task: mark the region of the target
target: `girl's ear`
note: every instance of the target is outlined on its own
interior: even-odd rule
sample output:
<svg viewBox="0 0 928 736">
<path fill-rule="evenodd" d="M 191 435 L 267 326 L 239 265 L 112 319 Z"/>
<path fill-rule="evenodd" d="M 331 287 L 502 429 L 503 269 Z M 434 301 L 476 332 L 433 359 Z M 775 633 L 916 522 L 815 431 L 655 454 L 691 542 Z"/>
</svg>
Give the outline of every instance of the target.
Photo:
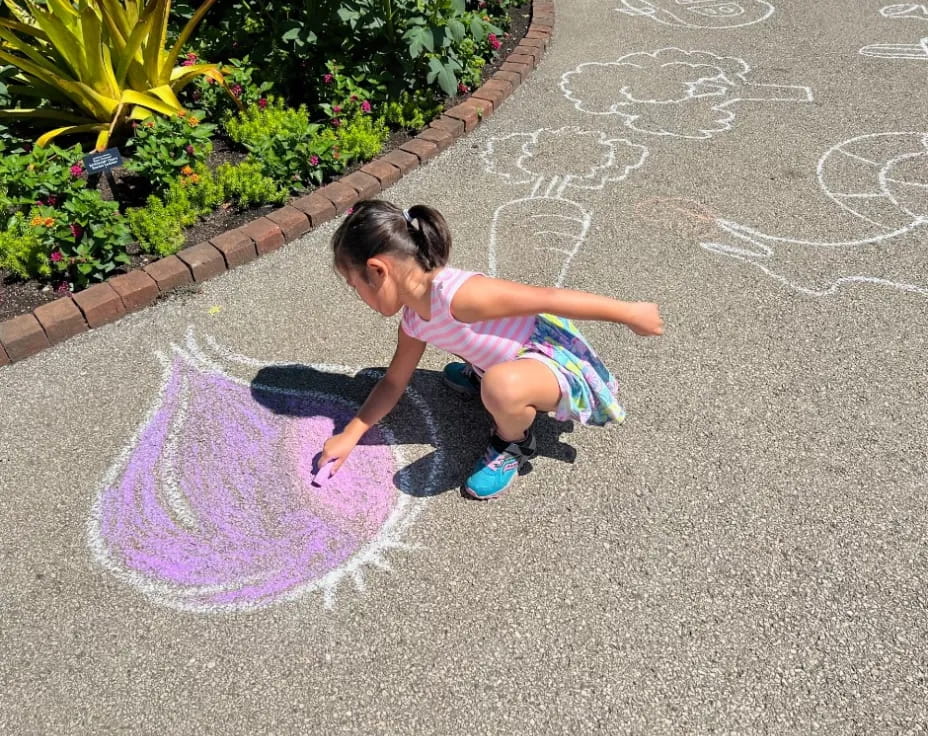
<svg viewBox="0 0 928 736">
<path fill-rule="evenodd" d="M 371 257 L 366 263 L 366 274 L 369 284 L 374 278 L 378 284 L 382 282 L 389 269 L 388 263 L 384 259 L 377 257 Z"/>
</svg>

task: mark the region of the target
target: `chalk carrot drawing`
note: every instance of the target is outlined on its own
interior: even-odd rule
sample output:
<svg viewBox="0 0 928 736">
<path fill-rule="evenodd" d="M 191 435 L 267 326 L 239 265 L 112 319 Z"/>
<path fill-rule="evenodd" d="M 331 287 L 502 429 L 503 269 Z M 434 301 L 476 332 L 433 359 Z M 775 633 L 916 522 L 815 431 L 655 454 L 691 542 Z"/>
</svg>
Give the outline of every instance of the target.
<svg viewBox="0 0 928 736">
<path fill-rule="evenodd" d="M 163 387 L 149 413 L 103 481 L 88 524 L 88 540 L 97 562 L 159 603 L 176 608 L 203 612 L 254 608 L 320 591 L 327 607 L 334 603 L 335 588 L 348 575 L 363 590 L 365 566 L 389 569 L 386 551 L 406 548 L 400 538 L 420 510 L 421 501 L 395 488 L 394 475 L 407 464 L 389 429 L 376 428 L 337 474 L 323 485 L 314 484 L 313 460 L 335 425 L 349 420 L 357 407 L 339 396 L 311 391 L 291 390 L 240 379 L 202 351 L 190 332 L 185 347 L 173 346 L 169 354 L 160 356 L 164 365 Z M 225 365 L 274 366 L 227 352 L 210 341 L 214 353 L 224 353 Z M 408 394 L 421 415 L 422 424 L 437 440 L 433 419 L 415 392 Z M 322 372 L 351 374 L 356 371 L 338 366 L 317 366 Z M 434 465 L 425 486 L 434 482 Z"/>
<path fill-rule="evenodd" d="M 601 132 L 566 127 L 555 130 L 542 129 L 529 133 L 519 133 L 491 139 L 483 154 L 487 171 L 502 176 L 512 183 L 531 187 L 528 196 L 512 200 L 498 207 L 492 217 L 488 256 L 488 274 L 518 280 L 528 264 L 543 273 L 544 282 L 563 287 L 572 262 L 584 244 L 592 221 L 592 213 L 581 204 L 565 197 L 565 191 L 603 189 L 607 183 L 621 181 L 645 162 L 648 152 L 645 147 L 620 138 L 611 140 Z M 504 252 L 516 260 L 511 264 L 501 262 Z M 505 251 L 498 246 L 503 240 L 506 245 Z"/>
<path fill-rule="evenodd" d="M 764 0 L 620 0 L 621 5 L 617 10 L 621 13 L 635 17 L 644 17 L 669 26 L 718 29 L 737 28 L 759 23 L 772 15 L 775 11 L 774 6 Z"/>
<path fill-rule="evenodd" d="M 560 86 L 566 97 L 581 111 L 591 114 L 621 116 L 626 127 L 645 134 L 696 139 L 706 139 L 732 128 L 738 104 L 756 102 L 811 102 L 813 98 L 810 88 L 803 86 L 755 83 L 747 79 L 751 67 L 741 58 L 717 55 L 704 51 L 687 51 L 671 47 L 649 52 L 632 53 L 608 63 L 587 62 L 562 75 Z"/>
<path fill-rule="evenodd" d="M 819 186 L 830 200 L 861 222 L 858 237 L 834 241 L 785 237 L 770 235 L 726 219 L 717 219 L 716 224 L 732 239 L 727 242 L 715 241 L 699 243 L 704 250 L 749 264 L 796 290 L 813 295 L 834 294 L 842 284 L 870 283 L 928 295 L 928 132 L 889 132 L 864 135 L 844 141 L 828 150 L 820 159 L 817 172 Z"/>
</svg>

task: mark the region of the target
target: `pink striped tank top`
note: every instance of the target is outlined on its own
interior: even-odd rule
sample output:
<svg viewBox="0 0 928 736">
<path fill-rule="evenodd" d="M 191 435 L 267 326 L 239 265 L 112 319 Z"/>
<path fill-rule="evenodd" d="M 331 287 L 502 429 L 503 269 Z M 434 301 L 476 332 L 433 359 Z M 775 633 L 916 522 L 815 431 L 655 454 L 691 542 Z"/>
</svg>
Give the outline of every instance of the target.
<svg viewBox="0 0 928 736">
<path fill-rule="evenodd" d="M 536 316 L 511 317 L 472 323 L 466 323 L 456 320 L 451 313 L 451 304 L 457 290 L 467 279 L 481 274 L 445 267 L 435 275 L 430 292 L 431 320 L 425 321 L 413 310 L 404 306 L 402 317 L 402 328 L 407 335 L 454 354 L 484 372 L 494 365 L 514 359 L 520 349 L 530 338 L 534 330 Z"/>
</svg>

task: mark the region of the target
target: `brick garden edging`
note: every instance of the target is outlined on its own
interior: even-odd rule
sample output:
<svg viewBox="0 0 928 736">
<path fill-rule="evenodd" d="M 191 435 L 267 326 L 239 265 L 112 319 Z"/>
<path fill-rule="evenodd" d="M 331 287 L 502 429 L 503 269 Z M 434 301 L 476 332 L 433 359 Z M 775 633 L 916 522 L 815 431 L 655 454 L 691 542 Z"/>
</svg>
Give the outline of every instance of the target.
<svg viewBox="0 0 928 736">
<path fill-rule="evenodd" d="M 493 114 L 539 63 L 553 35 L 555 13 L 553 0 L 533 0 L 531 22 L 523 39 L 494 75 L 461 104 L 447 110 L 413 138 L 398 148 L 365 164 L 361 169 L 326 185 L 262 217 L 138 269 L 37 307 L 31 313 L 0 321 L 0 366 L 19 361 L 73 336 L 108 323 L 154 303 L 160 295 L 182 285 L 205 281 L 283 246 L 347 210 L 357 202 L 377 195 L 414 169 L 426 163 Z"/>
</svg>

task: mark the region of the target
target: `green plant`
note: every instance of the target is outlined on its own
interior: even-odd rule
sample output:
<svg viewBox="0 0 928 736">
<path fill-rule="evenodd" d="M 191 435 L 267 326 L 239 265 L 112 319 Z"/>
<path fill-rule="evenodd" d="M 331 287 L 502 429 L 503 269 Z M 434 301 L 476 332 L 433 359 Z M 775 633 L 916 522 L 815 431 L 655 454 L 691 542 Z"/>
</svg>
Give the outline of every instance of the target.
<svg viewBox="0 0 928 736">
<path fill-rule="evenodd" d="M 86 188 L 86 181 L 83 177 L 82 150 L 76 145 L 67 150 L 51 144 L 45 147 L 32 147 L 29 151 L 11 152 L 0 159 L 0 180 L 4 185 L 8 196 L 16 205 L 28 205 L 38 200 L 44 200 L 50 197 L 60 199 L 70 194 Z"/>
<path fill-rule="evenodd" d="M 171 0 L 50 0 L 43 2 L 32 0 L 4 0 L 15 18 L 0 18 L 0 61 L 19 69 L 11 95 L 47 101 L 53 105 L 0 110 L 0 118 L 49 120 L 58 124 L 35 141 L 41 147 L 60 134 L 97 132 L 97 149 L 105 149 L 113 132 L 130 119 L 144 119 L 154 112 L 170 116 L 184 109 L 176 94 L 198 76 L 206 75 L 225 85 L 223 76 L 215 64 L 175 65 L 182 49 L 215 0 L 205 0 L 185 24 L 171 47 L 166 46 Z"/>
<path fill-rule="evenodd" d="M 207 117 L 221 121 L 241 108 L 259 104 L 262 99 L 266 98 L 273 88 L 273 84 L 269 81 L 258 82 L 255 78 L 258 69 L 251 65 L 249 57 L 245 56 L 241 59 L 233 59 L 221 68 L 226 80 L 228 92 L 209 77 L 199 76 L 186 92 L 192 105 L 202 109 Z M 195 63 L 199 60 L 194 53 L 188 53 L 185 63 Z"/>
<path fill-rule="evenodd" d="M 126 169 L 148 178 L 155 191 L 164 191 L 177 177 L 180 169 L 186 166 L 192 167 L 206 160 L 212 149 L 210 137 L 216 125 L 200 121 L 199 113 L 182 113 L 169 117 L 155 119 L 136 124 L 134 137 L 127 143 L 133 155 L 126 163 Z"/>
<path fill-rule="evenodd" d="M 382 109 L 385 122 L 389 125 L 409 130 L 419 130 L 424 126 L 441 111 L 442 107 L 429 92 L 419 90 L 412 92 L 404 90 L 397 99 L 386 102 Z"/>
<path fill-rule="evenodd" d="M 335 128 L 336 150 L 340 152 L 342 161 L 345 166 L 357 160 L 369 160 L 378 154 L 389 136 L 389 132 L 382 118 L 374 118 L 373 116 L 358 112 L 351 118 L 342 122 L 342 124 Z"/>
<path fill-rule="evenodd" d="M 143 251 L 163 257 L 174 254 L 184 242 L 183 228 L 194 224 L 200 217 L 209 213 L 222 202 L 223 194 L 220 186 L 211 172 L 202 163 L 196 170 L 186 167 L 170 185 L 162 198 L 155 195 L 148 196 L 145 207 L 129 209 L 126 214 L 130 229 Z"/>
<path fill-rule="evenodd" d="M 3 229 L 0 229 L 0 266 L 23 279 L 35 278 L 46 279 L 52 276 L 53 271 L 49 253 L 40 235 L 40 230 L 27 224 L 26 217 L 19 212 L 12 216 Z"/>
<path fill-rule="evenodd" d="M 9 217 L 5 230 L 7 234 L 12 233 L 22 240 L 21 246 L 10 245 L 8 237 L 0 259 L 4 267 L 25 278 L 49 278 L 56 275 L 82 288 L 93 280 L 102 280 L 118 266 L 130 262 L 125 248 L 131 240 L 129 229 L 120 214 L 117 203 L 104 201 L 97 190 L 84 189 L 72 193 L 60 206 L 37 204 L 14 213 Z"/>
<path fill-rule="evenodd" d="M 279 204 L 286 200 L 288 193 L 287 189 L 280 187 L 274 179 L 265 175 L 261 165 L 252 161 L 246 161 L 237 165 L 223 164 L 216 170 L 216 178 L 224 200 L 228 200 L 233 202 L 243 209 L 270 203 Z"/>
</svg>

